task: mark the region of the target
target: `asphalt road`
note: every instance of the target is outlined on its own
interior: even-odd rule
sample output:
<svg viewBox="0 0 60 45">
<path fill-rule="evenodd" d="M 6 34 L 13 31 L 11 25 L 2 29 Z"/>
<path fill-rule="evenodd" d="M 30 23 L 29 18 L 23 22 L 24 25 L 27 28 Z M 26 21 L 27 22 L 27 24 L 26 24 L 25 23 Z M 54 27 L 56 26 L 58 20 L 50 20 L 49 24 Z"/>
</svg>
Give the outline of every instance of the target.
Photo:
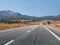
<svg viewBox="0 0 60 45">
<path fill-rule="evenodd" d="M 40 26 L 36 25 L 23 27 L 16 28 L 5 30 L 7 31 L 0 31 L 0 45 L 60 45 L 60 29 L 48 26 L 43 26 L 45 25 L 40 24 Z"/>
</svg>

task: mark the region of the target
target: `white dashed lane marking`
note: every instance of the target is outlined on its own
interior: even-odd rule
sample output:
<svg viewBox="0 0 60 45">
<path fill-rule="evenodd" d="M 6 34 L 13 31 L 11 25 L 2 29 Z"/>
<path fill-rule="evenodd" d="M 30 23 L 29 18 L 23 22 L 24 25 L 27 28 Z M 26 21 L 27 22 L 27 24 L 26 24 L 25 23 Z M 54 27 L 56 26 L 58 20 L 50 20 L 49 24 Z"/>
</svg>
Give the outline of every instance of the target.
<svg viewBox="0 0 60 45">
<path fill-rule="evenodd" d="M 3 45 L 8 45 L 14 41 L 15 40 L 12 40 L 10 41 Z"/>
</svg>

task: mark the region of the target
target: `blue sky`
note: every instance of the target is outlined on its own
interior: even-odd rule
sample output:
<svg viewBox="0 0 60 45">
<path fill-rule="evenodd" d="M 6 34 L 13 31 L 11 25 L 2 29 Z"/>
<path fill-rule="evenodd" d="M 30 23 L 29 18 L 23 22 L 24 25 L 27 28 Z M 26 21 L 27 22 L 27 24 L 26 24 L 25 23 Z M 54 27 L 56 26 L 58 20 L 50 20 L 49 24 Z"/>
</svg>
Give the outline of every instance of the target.
<svg viewBox="0 0 60 45">
<path fill-rule="evenodd" d="M 60 0 L 0 0 L 0 11 L 5 10 L 10 10 L 21 13 L 21 14 L 25 15 L 34 16 L 39 16 L 37 17 L 41 16 L 54 15 L 59 15 L 60 13 Z"/>
</svg>

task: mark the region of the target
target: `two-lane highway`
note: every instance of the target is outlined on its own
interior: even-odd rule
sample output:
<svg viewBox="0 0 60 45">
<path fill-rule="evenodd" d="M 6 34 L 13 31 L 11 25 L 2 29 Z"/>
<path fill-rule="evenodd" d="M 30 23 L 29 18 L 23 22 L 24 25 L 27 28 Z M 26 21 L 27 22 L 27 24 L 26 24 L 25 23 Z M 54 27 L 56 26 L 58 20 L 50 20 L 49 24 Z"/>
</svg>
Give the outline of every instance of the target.
<svg viewBox="0 0 60 45">
<path fill-rule="evenodd" d="M 54 31 L 52 30 L 55 30 L 55 29 L 50 29 L 52 27 L 48 28 L 49 27 L 42 25 L 44 24 L 40 24 L 40 26 L 36 25 L 23 27 L 19 28 L 11 29 L 10 31 L 6 31 L 0 32 L 0 45 L 60 45 L 60 39 L 59 41 L 60 37 L 59 38 L 60 34 L 56 28 L 56 30 L 54 33 Z M 59 33 L 56 34 L 57 31 Z M 59 28 L 59 30 L 60 30 L 60 29 Z M 58 36 L 58 34 L 59 34 L 59 35 Z"/>
</svg>

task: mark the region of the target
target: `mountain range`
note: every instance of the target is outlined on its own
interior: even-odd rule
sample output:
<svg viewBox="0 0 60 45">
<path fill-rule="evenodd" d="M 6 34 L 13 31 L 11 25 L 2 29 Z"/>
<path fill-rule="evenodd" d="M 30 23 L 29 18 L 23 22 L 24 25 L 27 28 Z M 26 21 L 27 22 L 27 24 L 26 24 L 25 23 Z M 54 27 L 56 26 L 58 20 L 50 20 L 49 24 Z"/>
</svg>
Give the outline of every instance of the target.
<svg viewBox="0 0 60 45">
<path fill-rule="evenodd" d="M 49 16 L 37 17 L 33 16 L 23 15 L 20 13 L 9 10 L 5 11 L 0 11 L 0 19 L 33 19 L 40 20 L 47 19 L 51 20 L 49 19 L 56 20 L 60 20 L 60 15 L 54 16 Z"/>
<path fill-rule="evenodd" d="M 37 19 L 38 17 L 25 15 L 20 14 L 20 13 L 9 10 L 5 11 L 0 11 L 0 19 L 10 18 L 14 18 L 23 19 Z"/>
</svg>

